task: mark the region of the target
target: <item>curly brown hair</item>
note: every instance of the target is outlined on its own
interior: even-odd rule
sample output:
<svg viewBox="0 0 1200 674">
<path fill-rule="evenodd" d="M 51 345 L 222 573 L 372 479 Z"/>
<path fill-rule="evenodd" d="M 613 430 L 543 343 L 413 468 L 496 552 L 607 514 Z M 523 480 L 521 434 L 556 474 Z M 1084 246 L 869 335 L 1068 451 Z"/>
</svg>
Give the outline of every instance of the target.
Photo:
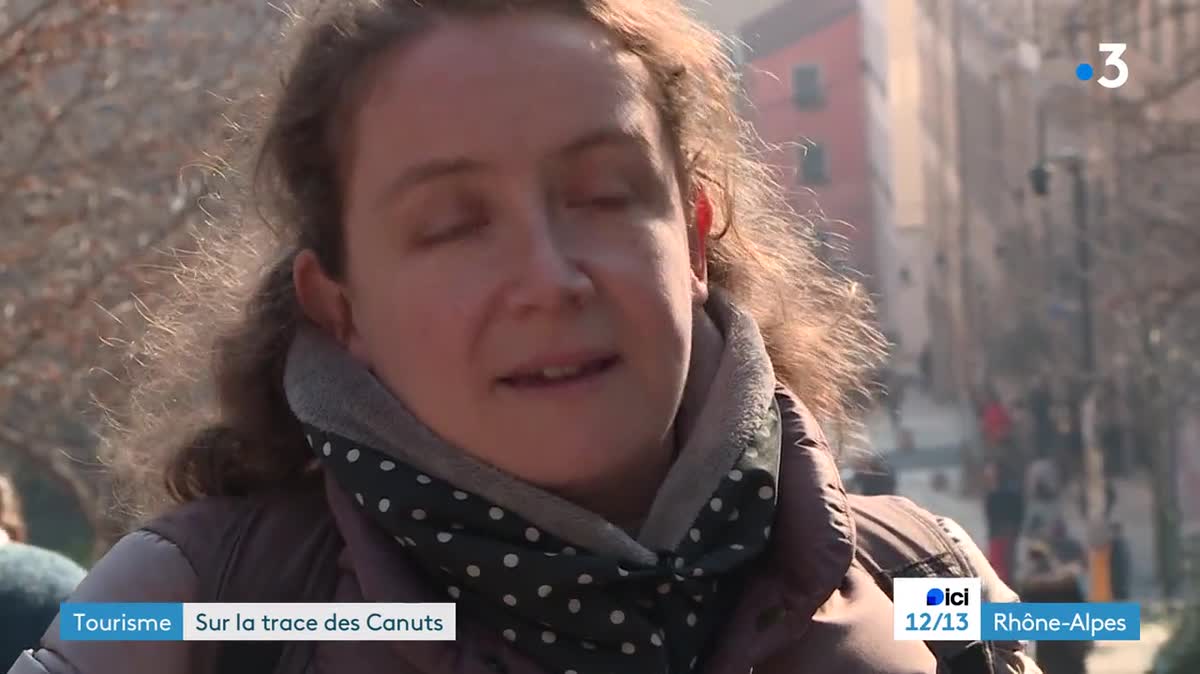
<svg viewBox="0 0 1200 674">
<path fill-rule="evenodd" d="M 719 39 L 685 13 L 676 0 L 326 0 L 291 16 L 284 44 L 284 75 L 279 85 L 257 97 L 247 119 L 234 126 L 230 147 L 251 150 L 245 162 L 229 161 L 220 172 L 235 188 L 222 198 L 237 207 L 208 225 L 198 250 L 179 270 L 180 294 L 155 313 L 136 360 L 139 371 L 130 406 L 105 439 L 108 450 L 143 511 L 212 494 L 241 493 L 303 478 L 314 466 L 285 398 L 281 383 L 286 351 L 302 317 L 292 283 L 292 262 L 298 250 L 313 249 L 327 273 L 339 278 L 344 266 L 338 146 L 355 97 L 370 77 L 372 62 L 386 49 L 425 34 L 446 18 L 467 19 L 515 10 L 559 12 L 598 24 L 645 63 L 658 87 L 657 107 L 678 155 L 683 194 L 700 186 L 713 202 L 715 221 L 708 248 L 710 282 L 722 287 L 757 318 L 779 380 L 797 392 L 821 420 L 845 428 L 865 374 L 881 360 L 884 340 L 869 321 L 870 301 L 859 284 L 833 274 L 819 259 L 814 224 L 793 214 L 771 171 L 751 152 L 757 142 L 736 113 L 736 71 Z"/>
</svg>

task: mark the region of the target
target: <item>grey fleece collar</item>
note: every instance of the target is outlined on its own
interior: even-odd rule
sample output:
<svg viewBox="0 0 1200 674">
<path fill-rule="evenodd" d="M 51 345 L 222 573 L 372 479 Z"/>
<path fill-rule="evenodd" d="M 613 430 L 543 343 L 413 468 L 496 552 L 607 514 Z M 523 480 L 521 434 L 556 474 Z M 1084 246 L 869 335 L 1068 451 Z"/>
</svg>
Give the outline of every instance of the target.
<svg viewBox="0 0 1200 674">
<path fill-rule="evenodd" d="M 703 311 L 697 313 L 691 372 L 675 430 L 684 445 L 658 492 L 637 538 L 596 514 L 479 461 L 436 435 L 338 344 L 311 325 L 301 329 L 289 351 L 284 380 L 287 400 L 300 422 L 316 426 L 387 453 L 412 466 L 502 506 L 560 538 L 595 552 L 643 564 L 655 564 L 655 550 L 674 550 L 721 481 L 761 427 L 761 411 L 772 405 L 775 389 L 774 374 L 755 321 L 735 307 L 717 290 Z M 778 476 L 780 448 L 776 441 L 748 458 Z M 717 359 L 714 371 L 709 358 Z"/>
</svg>

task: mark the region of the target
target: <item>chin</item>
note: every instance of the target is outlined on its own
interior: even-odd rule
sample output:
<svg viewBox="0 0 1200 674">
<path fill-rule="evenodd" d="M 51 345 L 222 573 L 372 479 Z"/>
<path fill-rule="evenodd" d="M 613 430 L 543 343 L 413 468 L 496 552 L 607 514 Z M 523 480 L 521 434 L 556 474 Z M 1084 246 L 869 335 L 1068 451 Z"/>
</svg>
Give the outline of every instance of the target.
<svg viewBox="0 0 1200 674">
<path fill-rule="evenodd" d="M 609 480 L 628 471 L 639 463 L 644 450 L 622 449 L 633 447 L 629 438 L 613 436 L 591 436 L 583 438 L 574 433 L 569 437 L 557 436 L 552 433 L 546 433 L 530 439 L 526 445 L 528 453 L 518 461 L 504 462 L 512 468 L 509 472 L 526 481 L 548 490 L 557 491 Z"/>
</svg>

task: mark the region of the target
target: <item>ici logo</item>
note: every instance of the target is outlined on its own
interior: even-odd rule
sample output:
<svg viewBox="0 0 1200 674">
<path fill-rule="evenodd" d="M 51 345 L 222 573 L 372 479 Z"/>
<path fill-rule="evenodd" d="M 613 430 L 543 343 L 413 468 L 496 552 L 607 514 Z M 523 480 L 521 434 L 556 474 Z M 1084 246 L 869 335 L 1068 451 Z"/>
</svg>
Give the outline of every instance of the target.
<svg viewBox="0 0 1200 674">
<path fill-rule="evenodd" d="M 926 597 L 926 606 L 969 606 L 969 591 L 965 589 L 956 591 L 948 589 L 944 590 L 935 588 L 929 590 Z"/>
</svg>

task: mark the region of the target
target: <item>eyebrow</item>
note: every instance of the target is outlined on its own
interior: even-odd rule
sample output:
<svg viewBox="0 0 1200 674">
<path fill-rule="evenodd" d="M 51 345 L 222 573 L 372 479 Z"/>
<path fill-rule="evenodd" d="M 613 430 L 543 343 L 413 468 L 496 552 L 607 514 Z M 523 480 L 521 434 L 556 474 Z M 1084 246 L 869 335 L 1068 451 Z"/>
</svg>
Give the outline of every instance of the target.
<svg viewBox="0 0 1200 674">
<path fill-rule="evenodd" d="M 560 156 L 571 156 L 580 154 L 589 150 L 604 146 L 622 146 L 641 151 L 649 154 L 652 150 L 652 143 L 641 132 L 619 127 L 610 127 L 587 133 L 568 143 L 557 152 Z"/>
<path fill-rule="evenodd" d="M 385 204 L 396 196 L 421 184 L 440 178 L 452 175 L 481 171 L 485 166 L 483 162 L 462 157 L 456 158 L 436 159 L 427 161 L 405 170 L 387 184 L 376 201 L 381 205 Z"/>
<path fill-rule="evenodd" d="M 465 157 L 452 157 L 426 161 L 405 170 L 392 180 L 381 193 L 378 202 L 383 203 L 401 193 L 424 183 L 445 177 L 481 171 L 487 167 L 485 162 Z M 559 157 L 568 158 L 605 146 L 623 147 L 650 154 L 652 150 L 652 143 L 642 133 L 621 127 L 608 127 L 586 133 L 561 146 L 554 154 Z"/>
</svg>

